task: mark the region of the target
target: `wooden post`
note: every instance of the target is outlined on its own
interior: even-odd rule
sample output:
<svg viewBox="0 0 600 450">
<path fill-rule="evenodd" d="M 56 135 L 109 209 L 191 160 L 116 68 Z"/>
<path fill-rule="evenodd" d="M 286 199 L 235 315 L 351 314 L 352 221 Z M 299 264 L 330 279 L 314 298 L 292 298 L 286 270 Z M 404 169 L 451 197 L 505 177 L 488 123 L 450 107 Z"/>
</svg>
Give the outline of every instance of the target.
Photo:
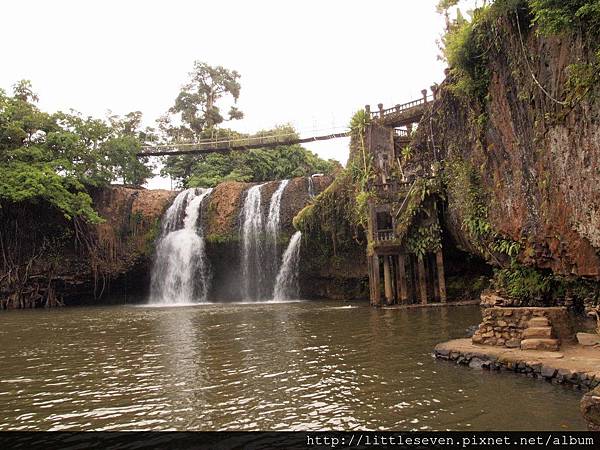
<svg viewBox="0 0 600 450">
<path fill-rule="evenodd" d="M 440 298 L 441 302 L 445 303 L 447 301 L 447 297 L 445 283 L 445 276 L 443 260 L 443 254 L 441 249 L 436 254 L 436 259 L 438 282 Z"/>
<path fill-rule="evenodd" d="M 392 281 L 390 262 L 390 258 L 388 255 L 383 255 L 384 282 L 384 289 L 386 304 L 390 306 L 393 302 Z"/>
<path fill-rule="evenodd" d="M 426 278 L 424 262 L 423 256 L 419 254 L 418 259 L 418 275 L 419 285 L 420 299 L 422 304 L 427 304 L 427 293 Z"/>
<path fill-rule="evenodd" d="M 374 254 L 372 258 L 373 272 L 373 287 L 374 291 L 373 306 L 380 306 L 381 304 L 380 276 L 379 262 L 379 258 L 377 254 Z"/>
<path fill-rule="evenodd" d="M 439 289 L 437 273 L 436 266 L 436 260 L 435 255 L 431 254 L 427 254 L 427 266 L 428 278 L 429 278 L 433 288 L 433 294 L 434 302 L 439 303 L 440 301 Z"/>
<path fill-rule="evenodd" d="M 405 256 L 401 253 L 397 258 L 398 263 L 397 266 L 397 284 L 399 291 L 399 303 L 405 304 L 408 302 L 407 283 L 406 271 L 405 260 Z"/>
<path fill-rule="evenodd" d="M 370 304 L 373 305 L 374 301 L 373 278 L 373 274 L 372 259 L 368 254 L 367 257 L 368 270 L 369 292 L 369 296 Z"/>
</svg>

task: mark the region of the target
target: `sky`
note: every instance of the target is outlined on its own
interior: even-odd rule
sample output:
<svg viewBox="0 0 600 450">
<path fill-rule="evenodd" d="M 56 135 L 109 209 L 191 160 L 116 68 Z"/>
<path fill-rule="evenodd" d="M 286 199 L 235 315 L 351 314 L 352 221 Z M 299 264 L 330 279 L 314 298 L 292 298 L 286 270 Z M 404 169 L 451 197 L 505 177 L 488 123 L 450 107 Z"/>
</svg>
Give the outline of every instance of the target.
<svg viewBox="0 0 600 450">
<path fill-rule="evenodd" d="M 51 0 L 14 0 L 0 2 L 0 31 L 1 53 L 0 88 L 7 90 L 19 79 L 29 79 L 40 98 L 39 105 L 45 111 L 76 109 L 86 115 L 104 118 L 109 110 L 119 115 L 138 110 L 143 112 L 145 125 L 150 125 L 171 106 L 180 88 L 186 81 L 195 59 L 237 70 L 241 75 L 241 93 L 238 105 L 245 115 L 243 120 L 232 122 L 230 127 L 243 132 L 252 132 L 290 122 L 305 136 L 328 133 L 330 128 L 346 126 L 354 112 L 368 104 L 374 109 L 381 101 L 386 107 L 420 98 L 421 90 L 442 81 L 445 64 L 438 59 L 439 51 L 436 42 L 443 29 L 443 19 L 435 10 L 436 0 L 377 0 L 227 1 Z M 339 139 L 305 145 L 325 158 L 333 158 L 345 164 L 348 154 L 348 139 Z M 170 187 L 169 179 L 154 178 L 148 187 Z"/>
</svg>

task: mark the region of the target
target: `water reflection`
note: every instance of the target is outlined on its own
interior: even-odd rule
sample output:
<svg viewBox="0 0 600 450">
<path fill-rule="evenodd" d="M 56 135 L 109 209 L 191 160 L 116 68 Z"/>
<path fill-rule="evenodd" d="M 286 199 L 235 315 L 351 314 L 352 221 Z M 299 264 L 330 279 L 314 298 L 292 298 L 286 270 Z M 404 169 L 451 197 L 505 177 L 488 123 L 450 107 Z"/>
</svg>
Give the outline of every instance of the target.
<svg viewBox="0 0 600 450">
<path fill-rule="evenodd" d="M 577 410 L 579 394 L 519 376 L 476 371 L 431 359 L 431 349 L 439 341 L 464 335 L 465 328 L 480 321 L 479 309 L 468 307 L 405 310 L 375 309 L 359 305 L 344 306 L 333 302 L 271 304 L 208 304 L 176 308 L 142 308 L 114 307 L 12 312 L 0 314 L 0 364 L 4 372 L 0 382 L 0 429 L 87 429 L 110 430 L 156 429 L 299 429 L 535 429 L 558 428 L 579 429 L 584 427 Z M 524 422 L 522 410 L 530 411 Z"/>
</svg>

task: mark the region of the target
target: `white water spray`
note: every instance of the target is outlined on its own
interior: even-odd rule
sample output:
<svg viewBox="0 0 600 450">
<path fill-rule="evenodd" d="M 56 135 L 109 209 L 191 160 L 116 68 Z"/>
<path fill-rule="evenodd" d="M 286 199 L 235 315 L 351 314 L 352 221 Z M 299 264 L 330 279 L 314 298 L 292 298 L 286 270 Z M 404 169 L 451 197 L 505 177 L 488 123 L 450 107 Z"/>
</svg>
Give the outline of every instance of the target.
<svg viewBox="0 0 600 450">
<path fill-rule="evenodd" d="M 260 287 L 261 271 L 254 273 L 255 269 L 259 269 L 261 266 L 263 231 L 263 222 L 261 204 L 261 189 L 264 184 L 252 186 L 247 192 L 242 211 L 243 222 L 242 223 L 242 275 L 243 291 L 242 293 L 244 300 L 251 300 L 256 298 Z"/>
<path fill-rule="evenodd" d="M 205 243 L 202 234 L 202 228 L 197 224 L 203 200 L 211 193 L 213 189 L 187 189 L 179 194 L 167 211 L 163 219 L 161 236 L 157 243 L 155 263 L 153 267 L 150 303 L 159 304 L 180 304 L 200 302 L 206 301 L 210 280 L 210 272 L 205 252 Z"/>
<path fill-rule="evenodd" d="M 299 298 L 299 264 L 300 256 L 301 232 L 297 231 L 291 238 L 287 248 L 282 259 L 282 264 L 278 273 L 273 294 L 273 300 L 277 301 L 295 299 Z"/>
</svg>

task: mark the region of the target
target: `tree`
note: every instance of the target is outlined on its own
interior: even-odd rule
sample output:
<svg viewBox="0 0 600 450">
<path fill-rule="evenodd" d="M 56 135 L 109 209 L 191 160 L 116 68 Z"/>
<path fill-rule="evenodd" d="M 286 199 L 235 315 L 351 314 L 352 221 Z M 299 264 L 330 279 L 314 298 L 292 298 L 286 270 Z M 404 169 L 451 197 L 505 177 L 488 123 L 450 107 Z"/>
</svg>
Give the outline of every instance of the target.
<svg viewBox="0 0 600 450">
<path fill-rule="evenodd" d="M 86 190 L 91 186 L 105 186 L 119 179 L 126 183 L 141 184 L 152 174 L 149 166 L 137 159 L 135 155 L 140 149 L 142 141 L 146 139 L 150 131 L 140 131 L 141 113 L 135 112 L 122 117 L 113 116 L 107 121 L 83 116 L 77 112 L 48 114 L 39 110 L 35 103 L 37 99 L 29 81 L 21 81 L 14 85 L 12 97 L 0 89 L 0 207 L 21 202 L 46 202 L 59 210 L 69 219 L 80 217 L 91 222 L 98 222 L 100 218 L 92 207 L 92 201 Z"/>
<path fill-rule="evenodd" d="M 230 96 L 234 103 L 230 108 L 228 114 L 228 120 L 234 120 L 243 118 L 243 114 L 235 105 L 239 97 L 241 87 L 239 81 L 240 75 L 237 71 L 225 69 L 221 66 L 213 67 L 203 62 L 195 61 L 193 71 L 189 73 L 190 81 L 182 88 L 169 112 L 175 115 L 179 115 L 181 126 L 171 130 L 179 134 L 179 139 L 198 139 L 202 137 L 204 132 L 212 129 L 225 121 L 218 103 L 225 97 Z"/>
<path fill-rule="evenodd" d="M 281 145 L 273 148 L 231 152 L 227 154 L 211 154 L 194 158 L 186 175 L 179 178 L 180 183 L 188 187 L 210 187 L 224 181 L 258 182 L 303 176 L 307 176 L 315 173 L 331 173 L 341 166 L 334 160 L 325 161 L 299 144 L 293 145 Z M 290 125 L 284 125 L 271 130 L 263 130 L 252 136 L 269 136 L 275 134 L 290 136 L 296 135 L 295 131 Z M 226 129 L 219 132 L 225 133 Z"/>
<path fill-rule="evenodd" d="M 237 71 L 224 68 L 220 66 L 213 67 L 203 62 L 195 61 L 193 70 L 189 74 L 190 79 L 183 87 L 177 96 L 173 105 L 169 110 L 167 114 L 158 119 L 158 126 L 163 142 L 172 143 L 178 143 L 195 142 L 202 139 L 224 136 L 217 127 L 226 120 L 221 113 L 221 108 L 227 99 L 234 104 L 230 106 L 227 120 L 235 120 L 243 118 L 243 114 L 235 105 L 239 97 L 241 88 L 239 81 L 240 75 Z M 165 159 L 165 166 L 161 172 L 179 180 L 185 180 L 192 175 L 192 168 L 197 161 L 197 157 L 188 155 L 169 157 Z"/>
</svg>

